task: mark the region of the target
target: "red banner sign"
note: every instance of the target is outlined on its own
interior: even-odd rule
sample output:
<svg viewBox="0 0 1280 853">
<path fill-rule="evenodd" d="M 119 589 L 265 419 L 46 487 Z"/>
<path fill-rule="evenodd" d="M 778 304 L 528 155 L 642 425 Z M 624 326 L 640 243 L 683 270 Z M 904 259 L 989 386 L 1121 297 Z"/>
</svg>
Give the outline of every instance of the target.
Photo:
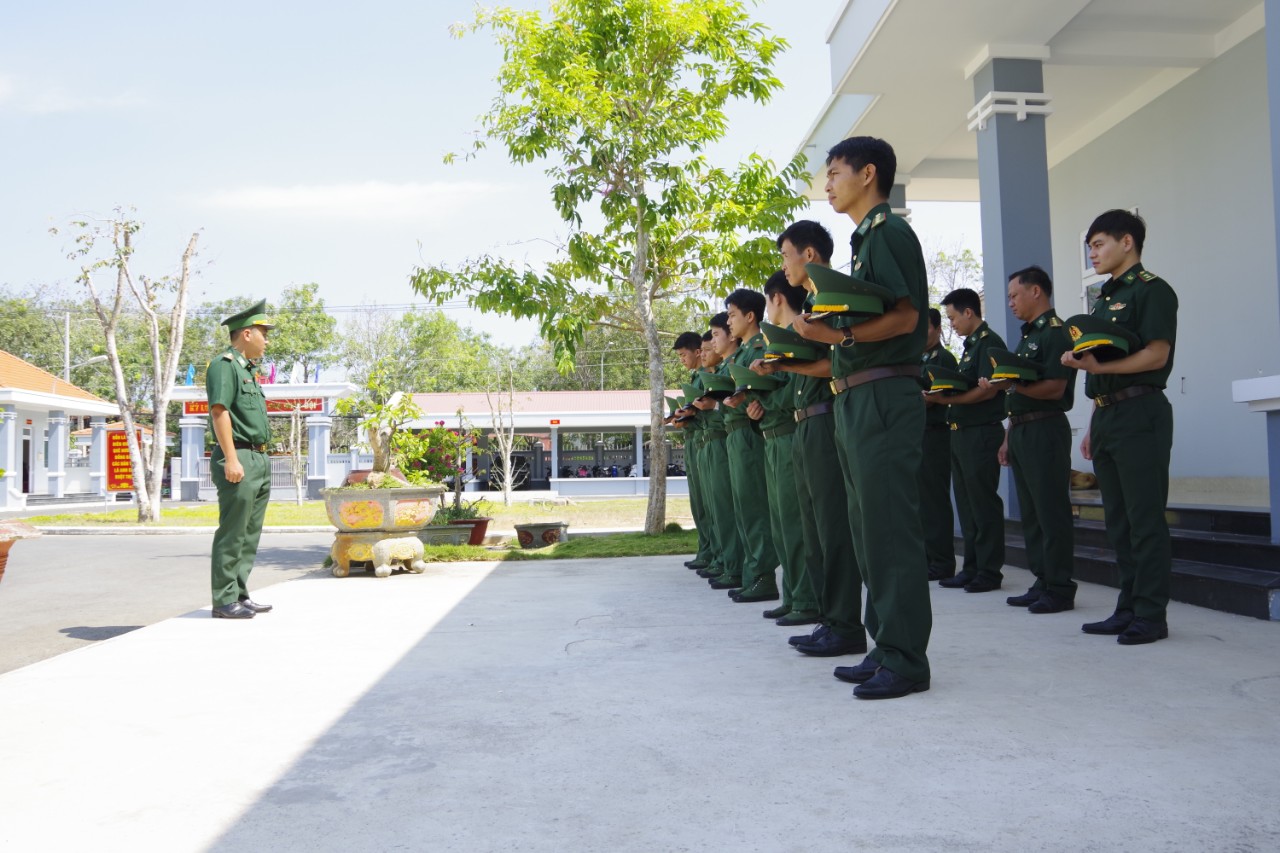
<svg viewBox="0 0 1280 853">
<path fill-rule="evenodd" d="M 132 491 L 134 487 L 133 475 L 127 436 L 123 430 L 107 431 L 106 478 L 106 487 L 108 491 Z"/>
<path fill-rule="evenodd" d="M 267 414 L 291 414 L 296 407 L 301 413 L 323 413 L 323 398 L 282 398 L 278 399 L 266 399 Z M 208 401 L 187 401 L 183 405 L 184 416 L 207 415 L 209 412 Z"/>
</svg>

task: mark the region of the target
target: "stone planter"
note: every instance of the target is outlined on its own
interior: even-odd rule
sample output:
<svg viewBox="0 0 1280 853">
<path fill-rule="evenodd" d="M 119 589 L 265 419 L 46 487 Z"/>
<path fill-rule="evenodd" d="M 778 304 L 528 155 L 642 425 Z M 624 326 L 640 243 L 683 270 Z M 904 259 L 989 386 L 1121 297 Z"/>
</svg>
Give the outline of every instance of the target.
<svg viewBox="0 0 1280 853">
<path fill-rule="evenodd" d="M 417 536 L 425 546 L 444 545 L 462 545 L 467 544 L 472 532 L 469 528 L 457 526 L 453 524 L 431 525 L 423 527 L 416 531 Z"/>
<path fill-rule="evenodd" d="M 568 524 L 563 522 L 524 523 L 515 525 L 518 540 L 522 548 L 529 549 L 546 547 L 567 540 L 567 532 Z"/>
<path fill-rule="evenodd" d="M 16 521 L 0 522 L 0 580 L 3 579 L 10 551 L 17 540 L 38 537 L 42 535 L 41 531 L 24 522 Z"/>
<path fill-rule="evenodd" d="M 466 526 L 470 528 L 470 536 L 467 544 L 475 546 L 483 545 L 488 526 L 492 518 L 490 517 L 479 517 L 481 518 L 463 519 L 458 519 L 447 522 L 451 525 Z"/>
<path fill-rule="evenodd" d="M 347 577 L 352 561 L 373 562 L 376 576 L 386 578 L 397 565 L 418 573 L 426 567 L 421 561 L 422 543 L 417 534 L 426 526 L 436 511 L 439 498 L 444 492 L 444 486 L 371 489 L 325 489 L 321 492 L 329 519 L 338 530 L 331 551 L 334 576 Z"/>
</svg>

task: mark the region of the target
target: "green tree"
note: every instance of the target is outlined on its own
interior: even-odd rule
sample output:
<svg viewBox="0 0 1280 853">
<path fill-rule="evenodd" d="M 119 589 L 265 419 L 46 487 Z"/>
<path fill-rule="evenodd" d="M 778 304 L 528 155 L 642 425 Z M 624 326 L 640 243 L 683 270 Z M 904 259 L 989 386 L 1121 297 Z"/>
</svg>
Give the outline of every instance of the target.
<svg viewBox="0 0 1280 853">
<path fill-rule="evenodd" d="M 271 332 L 266 358 L 277 366 L 277 381 L 286 381 L 294 364 L 302 364 L 305 382 L 314 376 L 316 369 L 327 365 L 335 348 L 335 319 L 326 312 L 324 300 L 318 296 L 318 283 L 308 283 L 287 288 L 283 291 L 279 302 L 273 304 L 270 310 L 275 316 L 276 328 Z"/>
<path fill-rule="evenodd" d="M 953 290 L 960 288 L 968 288 L 983 292 L 983 267 L 981 258 L 973 253 L 971 249 L 955 246 L 950 251 L 942 249 L 926 254 L 926 269 L 929 281 L 929 299 L 932 307 L 938 307 L 942 299 Z M 942 344 L 954 353 L 959 353 L 961 343 L 946 321 L 944 312 L 942 327 Z"/>
<path fill-rule="evenodd" d="M 495 139 L 514 163 L 546 162 L 553 201 L 569 232 L 555 259 L 539 271 L 488 255 L 453 270 L 436 265 L 414 271 L 413 284 L 426 297 L 441 301 L 464 294 L 472 307 L 538 320 L 562 370 L 568 370 L 588 328 L 602 321 L 641 329 L 647 356 L 654 455 L 645 528 L 660 533 L 665 523 L 664 347 L 655 318 L 656 302 L 684 303 L 691 313 L 700 293 L 722 294 L 744 281 L 763 281 L 776 266 L 774 236 L 803 203 L 791 188 L 803 174 L 800 157 L 781 169 L 757 155 L 729 169 L 711 164 L 704 151 L 727 133 L 726 103 L 742 97 L 765 103 L 780 86 L 771 65 L 786 43 L 752 21 L 738 0 L 559 0 L 547 15 L 507 8 L 479 9 L 473 22 L 459 31 L 490 30 L 503 51 L 497 94 L 475 149 Z"/>
</svg>

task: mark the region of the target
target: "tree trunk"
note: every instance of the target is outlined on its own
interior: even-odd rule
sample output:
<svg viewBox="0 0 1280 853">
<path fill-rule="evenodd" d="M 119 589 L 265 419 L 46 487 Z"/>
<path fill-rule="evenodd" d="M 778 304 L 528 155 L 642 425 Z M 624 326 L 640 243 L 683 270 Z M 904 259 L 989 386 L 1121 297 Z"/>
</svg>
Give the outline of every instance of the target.
<svg viewBox="0 0 1280 853">
<path fill-rule="evenodd" d="M 636 232 L 636 252 L 630 278 L 635 292 L 635 311 L 645 337 L 648 360 L 650 400 L 650 434 L 648 498 L 645 520 L 645 532 L 652 535 L 661 533 L 665 526 L 666 495 L 668 458 L 665 437 L 664 416 L 665 412 L 663 355 L 647 279 L 649 238 L 642 205 L 637 213 Z"/>
</svg>

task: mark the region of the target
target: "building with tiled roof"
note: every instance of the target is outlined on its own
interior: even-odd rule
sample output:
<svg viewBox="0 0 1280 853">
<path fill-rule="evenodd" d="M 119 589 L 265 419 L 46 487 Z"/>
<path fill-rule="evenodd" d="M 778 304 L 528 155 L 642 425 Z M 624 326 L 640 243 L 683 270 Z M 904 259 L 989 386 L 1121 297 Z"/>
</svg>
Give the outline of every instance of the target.
<svg viewBox="0 0 1280 853">
<path fill-rule="evenodd" d="M 71 448 L 70 417 L 90 417 L 96 427 L 104 425 L 106 417 L 119 415 L 118 405 L 88 392 L 10 353 L 0 350 L 0 468 L 5 472 L 0 479 L 0 510 L 24 508 L 28 494 L 63 496 L 74 491 L 100 495 L 105 487 L 104 440 L 96 435 L 88 466 L 71 470 L 68 466 L 68 452 Z"/>
</svg>

